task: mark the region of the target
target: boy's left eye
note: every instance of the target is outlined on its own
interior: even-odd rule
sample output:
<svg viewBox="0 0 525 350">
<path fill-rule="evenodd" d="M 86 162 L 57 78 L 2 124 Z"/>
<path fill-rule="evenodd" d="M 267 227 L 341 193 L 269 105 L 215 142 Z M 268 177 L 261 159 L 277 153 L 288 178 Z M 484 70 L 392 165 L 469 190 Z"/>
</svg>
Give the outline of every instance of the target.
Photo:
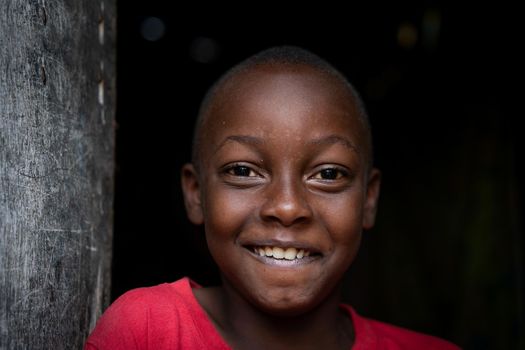
<svg viewBox="0 0 525 350">
<path fill-rule="evenodd" d="M 314 179 L 329 180 L 337 180 L 347 175 L 342 171 L 336 168 L 325 168 L 316 173 L 313 177 Z"/>
</svg>

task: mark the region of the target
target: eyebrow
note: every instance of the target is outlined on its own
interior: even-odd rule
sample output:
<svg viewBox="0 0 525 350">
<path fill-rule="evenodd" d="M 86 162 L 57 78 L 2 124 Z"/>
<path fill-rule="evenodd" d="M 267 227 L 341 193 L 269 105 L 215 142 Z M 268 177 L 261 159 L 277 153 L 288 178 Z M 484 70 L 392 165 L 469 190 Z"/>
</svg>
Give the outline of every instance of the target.
<svg viewBox="0 0 525 350">
<path fill-rule="evenodd" d="M 351 141 L 344 137 L 336 135 L 328 135 L 330 136 L 321 137 L 317 139 L 315 139 L 310 142 L 311 144 L 320 145 L 327 145 L 340 144 L 356 152 L 359 152 L 359 148 L 352 143 Z"/>
<path fill-rule="evenodd" d="M 217 147 L 214 153 L 218 152 L 225 144 L 232 141 L 235 142 L 248 145 L 259 145 L 263 143 L 263 139 L 257 137 L 245 135 L 231 135 L 227 137 L 217 146 Z"/>
</svg>

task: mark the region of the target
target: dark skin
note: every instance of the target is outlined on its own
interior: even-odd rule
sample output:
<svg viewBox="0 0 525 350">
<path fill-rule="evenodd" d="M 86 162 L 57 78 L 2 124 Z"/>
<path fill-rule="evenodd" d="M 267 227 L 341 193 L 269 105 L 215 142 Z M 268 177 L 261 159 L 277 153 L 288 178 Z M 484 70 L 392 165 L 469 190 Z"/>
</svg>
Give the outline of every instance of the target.
<svg viewBox="0 0 525 350">
<path fill-rule="evenodd" d="M 223 283 L 221 287 L 197 289 L 194 294 L 224 339 L 235 349 L 350 349 L 354 336 L 351 318 L 340 309 L 340 281 L 357 254 L 363 229 L 371 228 L 374 223 L 380 184 L 380 172 L 369 165 L 370 141 L 360 119 L 353 96 L 341 82 L 328 74 L 304 65 L 261 65 L 238 74 L 221 87 L 204 117 L 199 155 L 199 171 L 191 164 L 184 165 L 182 173 L 182 184 L 188 216 L 194 224 L 204 224 L 209 250 L 220 269 Z"/>
</svg>

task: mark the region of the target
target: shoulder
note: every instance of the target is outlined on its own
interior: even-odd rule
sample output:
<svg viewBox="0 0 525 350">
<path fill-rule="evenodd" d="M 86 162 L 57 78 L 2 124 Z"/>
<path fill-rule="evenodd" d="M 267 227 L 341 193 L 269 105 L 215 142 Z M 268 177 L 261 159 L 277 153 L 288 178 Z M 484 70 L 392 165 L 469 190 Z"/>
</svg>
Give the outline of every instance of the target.
<svg viewBox="0 0 525 350">
<path fill-rule="evenodd" d="M 191 282 L 188 278 L 184 278 L 172 283 L 165 283 L 150 287 L 136 288 L 125 293 L 121 296 L 112 304 L 108 310 L 115 309 L 129 311 L 139 311 L 147 309 L 150 312 L 156 309 L 164 310 L 166 306 L 179 305 L 187 299 L 191 297 Z"/>
<path fill-rule="evenodd" d="M 185 305 L 191 297 L 191 289 L 188 278 L 185 278 L 172 283 L 166 283 L 151 287 L 146 287 L 134 289 L 127 292 L 118 298 L 106 311 L 101 319 L 106 318 L 110 318 L 116 315 L 126 315 L 126 321 L 134 325 L 139 325 L 141 321 L 147 320 L 153 316 L 160 314 L 178 315 L 173 313 L 174 310 L 184 309 Z M 119 317 L 119 322 L 123 321 Z"/>
<path fill-rule="evenodd" d="M 363 317 L 358 314 L 348 305 L 342 305 L 351 314 L 356 336 L 355 344 L 352 350 L 369 349 L 380 349 L 397 350 L 406 349 L 449 350 L 457 350 L 461 348 L 452 343 L 437 337 L 417 332 L 407 329 Z"/>
<path fill-rule="evenodd" d="M 191 301 L 191 288 L 189 279 L 185 278 L 172 283 L 166 283 L 152 287 L 138 288 L 127 292 L 114 301 L 99 319 L 95 328 L 88 339 L 87 348 L 104 349 L 121 349 L 148 348 L 153 338 L 163 341 L 166 334 L 176 335 L 180 324 L 191 315 L 190 307 Z"/>
</svg>

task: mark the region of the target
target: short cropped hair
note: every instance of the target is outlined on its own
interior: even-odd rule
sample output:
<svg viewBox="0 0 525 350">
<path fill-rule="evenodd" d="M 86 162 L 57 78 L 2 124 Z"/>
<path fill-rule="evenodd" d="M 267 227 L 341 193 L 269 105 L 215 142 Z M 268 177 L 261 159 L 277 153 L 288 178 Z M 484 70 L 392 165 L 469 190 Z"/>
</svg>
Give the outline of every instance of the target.
<svg viewBox="0 0 525 350">
<path fill-rule="evenodd" d="M 192 162 L 197 169 L 200 167 L 199 151 L 201 146 L 202 127 L 207 113 L 221 88 L 231 79 L 261 65 L 270 66 L 291 66 L 304 65 L 313 68 L 334 78 L 347 88 L 349 92 L 354 99 L 359 114 L 358 117 L 365 130 L 367 141 L 369 144 L 369 167 L 371 167 L 372 161 L 372 142 L 369 118 L 362 99 L 354 87 L 344 75 L 332 65 L 317 55 L 309 51 L 299 47 L 293 46 L 276 46 L 262 51 L 248 58 L 234 66 L 225 73 L 209 88 L 202 101 L 199 110 L 194 129 L 192 148 Z"/>
</svg>

